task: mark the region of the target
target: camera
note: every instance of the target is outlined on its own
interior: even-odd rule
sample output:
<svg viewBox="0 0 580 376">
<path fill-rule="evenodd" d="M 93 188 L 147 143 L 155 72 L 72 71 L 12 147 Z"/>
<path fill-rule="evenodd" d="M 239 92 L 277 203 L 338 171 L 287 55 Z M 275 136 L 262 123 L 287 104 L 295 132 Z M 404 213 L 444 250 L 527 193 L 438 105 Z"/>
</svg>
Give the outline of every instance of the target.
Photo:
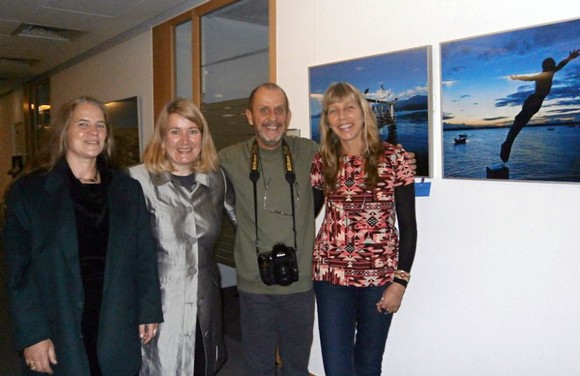
<svg viewBox="0 0 580 376">
<path fill-rule="evenodd" d="M 269 286 L 275 284 L 283 286 L 287 286 L 298 280 L 298 269 L 295 249 L 287 246 L 281 243 L 276 243 L 271 252 L 266 252 L 258 254 L 258 265 L 262 282 Z"/>
</svg>

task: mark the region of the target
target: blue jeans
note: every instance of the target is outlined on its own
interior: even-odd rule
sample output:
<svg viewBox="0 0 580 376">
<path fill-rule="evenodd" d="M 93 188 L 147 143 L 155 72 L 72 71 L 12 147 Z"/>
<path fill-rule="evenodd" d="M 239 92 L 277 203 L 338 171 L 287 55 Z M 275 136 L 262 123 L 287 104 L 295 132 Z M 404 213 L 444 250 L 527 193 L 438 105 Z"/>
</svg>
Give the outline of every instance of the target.
<svg viewBox="0 0 580 376">
<path fill-rule="evenodd" d="M 379 313 L 376 308 L 376 304 L 381 298 L 383 293 L 387 286 L 373 287 L 362 287 L 340 286 L 326 282 L 314 281 L 314 287 L 318 310 L 318 320 L 324 368 L 327 376 L 380 376 L 382 362 L 392 315 Z"/>
</svg>

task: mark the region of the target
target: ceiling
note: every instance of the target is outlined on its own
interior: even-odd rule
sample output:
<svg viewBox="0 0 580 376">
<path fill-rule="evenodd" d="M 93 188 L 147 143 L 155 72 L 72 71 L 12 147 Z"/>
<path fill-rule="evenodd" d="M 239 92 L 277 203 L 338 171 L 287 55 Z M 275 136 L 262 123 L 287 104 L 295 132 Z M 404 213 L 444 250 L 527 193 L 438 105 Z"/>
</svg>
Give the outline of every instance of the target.
<svg viewBox="0 0 580 376">
<path fill-rule="evenodd" d="M 4 95 L 33 79 L 53 73 L 85 58 L 139 34 L 164 21 L 208 1 L 206 0 L 0 0 L 0 96 Z M 245 6 L 232 7 L 233 11 L 221 16 L 248 22 L 264 22 L 256 18 L 257 12 L 256 4 L 249 4 Z M 249 3 L 264 3 L 268 0 Z M 19 37 L 18 33 L 27 35 Z"/>
</svg>

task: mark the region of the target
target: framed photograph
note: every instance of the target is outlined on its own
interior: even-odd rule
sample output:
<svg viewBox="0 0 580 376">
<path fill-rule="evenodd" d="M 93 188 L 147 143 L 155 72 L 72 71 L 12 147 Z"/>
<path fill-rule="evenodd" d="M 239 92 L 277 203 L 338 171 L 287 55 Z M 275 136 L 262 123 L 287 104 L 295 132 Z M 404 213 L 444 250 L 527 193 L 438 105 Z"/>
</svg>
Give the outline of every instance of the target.
<svg viewBox="0 0 580 376">
<path fill-rule="evenodd" d="M 381 135 L 385 141 L 395 144 L 401 143 L 405 149 L 415 153 L 417 162 L 417 176 L 430 177 L 429 150 L 429 134 L 431 114 L 431 87 L 430 60 L 431 50 L 428 46 L 317 66 L 309 67 L 309 83 L 311 130 L 311 139 L 320 142 L 319 126 L 321 109 L 321 99 L 325 90 L 334 82 L 345 81 L 354 85 L 365 95 L 377 117 Z"/>
<path fill-rule="evenodd" d="M 580 58 L 580 19 L 442 43 L 441 48 L 441 95 L 443 158 L 443 177 L 448 178 L 479 179 L 499 179 L 566 182 L 580 182 Z"/>
<path fill-rule="evenodd" d="M 109 102 L 105 104 L 108 114 L 108 120 L 112 127 L 115 145 L 115 162 L 119 168 L 126 168 L 140 163 L 140 153 L 141 149 L 140 134 L 140 122 L 139 101 L 137 96 Z"/>
</svg>

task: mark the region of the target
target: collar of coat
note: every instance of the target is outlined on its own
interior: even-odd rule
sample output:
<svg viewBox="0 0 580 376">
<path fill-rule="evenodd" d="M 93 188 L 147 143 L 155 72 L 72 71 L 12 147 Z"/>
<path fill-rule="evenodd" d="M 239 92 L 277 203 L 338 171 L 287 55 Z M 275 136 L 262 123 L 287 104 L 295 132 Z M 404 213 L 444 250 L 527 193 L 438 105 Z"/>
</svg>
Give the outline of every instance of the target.
<svg viewBox="0 0 580 376">
<path fill-rule="evenodd" d="M 66 160 L 66 158 L 62 158 L 55 166 L 54 169 L 47 174 L 47 178 L 45 188 L 49 192 L 53 192 L 59 189 L 61 185 L 66 183 L 67 173 L 74 177 Z M 102 157 L 97 157 L 97 168 L 101 177 L 101 182 L 108 185 L 112 178 L 111 173 L 108 169 L 106 160 Z"/>
</svg>

